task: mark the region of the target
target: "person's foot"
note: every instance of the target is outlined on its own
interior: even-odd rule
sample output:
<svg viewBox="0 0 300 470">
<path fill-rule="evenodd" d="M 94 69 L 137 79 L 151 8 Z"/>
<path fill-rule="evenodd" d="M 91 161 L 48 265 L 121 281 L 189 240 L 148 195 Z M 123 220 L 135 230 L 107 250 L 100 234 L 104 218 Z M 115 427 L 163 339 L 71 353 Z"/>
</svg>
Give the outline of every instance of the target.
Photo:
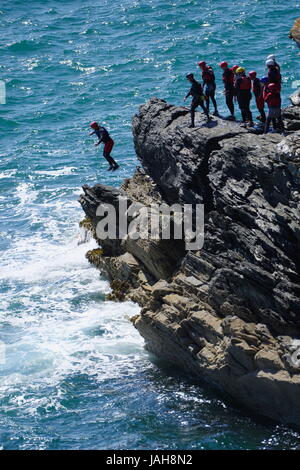
<svg viewBox="0 0 300 470">
<path fill-rule="evenodd" d="M 119 167 L 119 165 L 117 164 L 113 166 L 112 170 L 114 171 L 118 169 Z"/>
<path fill-rule="evenodd" d="M 109 171 L 110 171 L 114 169 L 113 165 L 110 165 L 108 169 L 106 170 Z"/>
<path fill-rule="evenodd" d="M 189 128 L 194 128 L 195 127 L 195 123 L 194 125 L 193 123 L 189 125 Z"/>
<path fill-rule="evenodd" d="M 248 127 L 254 127 L 254 125 L 253 121 L 251 121 L 248 123 Z"/>
<path fill-rule="evenodd" d="M 244 122 L 240 124 L 240 127 L 245 128 L 247 127 L 247 124 Z"/>
<path fill-rule="evenodd" d="M 219 113 L 217 109 L 216 109 L 213 114 L 215 116 L 219 116 Z"/>
</svg>

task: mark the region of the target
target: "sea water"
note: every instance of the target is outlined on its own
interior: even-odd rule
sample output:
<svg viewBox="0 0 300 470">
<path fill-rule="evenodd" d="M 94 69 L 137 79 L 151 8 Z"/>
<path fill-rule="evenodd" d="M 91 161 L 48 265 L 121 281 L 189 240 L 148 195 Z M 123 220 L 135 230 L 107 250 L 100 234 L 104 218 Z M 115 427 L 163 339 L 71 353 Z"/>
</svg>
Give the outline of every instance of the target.
<svg viewBox="0 0 300 470">
<path fill-rule="evenodd" d="M 299 0 L 233 0 L 172 0 L 84 0 L 40 0 L 0 2 L 0 78 L 6 89 L 6 100 L 2 99 L 0 107 L 1 262 L 0 285 L 0 449 L 286 449 L 299 447 L 299 434 L 287 427 L 259 420 L 222 397 L 209 387 L 183 376 L 179 370 L 163 365 L 144 350 L 143 341 L 128 319 L 139 312 L 138 306 L 130 302 L 116 303 L 104 300 L 110 286 L 86 260 L 85 253 L 96 246 L 94 241 L 85 239 L 78 226 L 83 213 L 77 200 L 83 184 L 103 183 L 118 186 L 124 178 L 132 176 L 137 162 L 132 142 L 131 117 L 150 96 L 157 96 L 180 106 L 188 88 L 186 72 L 199 73 L 197 62 L 202 59 L 214 66 L 217 78 L 217 98 L 221 113 L 226 112 L 218 63 L 223 60 L 257 70 L 260 77 L 266 73 L 264 61 L 268 54 L 274 53 L 282 67 L 283 83 L 283 105 L 288 105 L 288 97 L 299 80 L 299 59 L 295 45 L 287 36 L 295 18 L 300 15 Z M 121 164 L 117 172 L 106 172 L 107 164 L 89 136 L 89 123 L 96 119 L 108 128 L 116 143 L 112 156 Z"/>
</svg>

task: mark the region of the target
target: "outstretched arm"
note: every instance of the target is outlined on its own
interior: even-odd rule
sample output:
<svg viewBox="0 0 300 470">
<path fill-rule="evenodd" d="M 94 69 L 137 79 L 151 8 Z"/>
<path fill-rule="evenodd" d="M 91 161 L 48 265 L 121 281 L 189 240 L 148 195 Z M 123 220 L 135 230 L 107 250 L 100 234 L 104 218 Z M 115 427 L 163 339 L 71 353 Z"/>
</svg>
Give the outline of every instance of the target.
<svg viewBox="0 0 300 470">
<path fill-rule="evenodd" d="M 102 142 L 102 138 L 101 137 L 97 143 L 95 143 L 95 146 L 97 146 Z"/>
<path fill-rule="evenodd" d="M 184 96 L 184 101 L 186 101 L 186 100 L 191 94 L 191 90 L 189 90 L 189 91 L 185 97 Z"/>
</svg>

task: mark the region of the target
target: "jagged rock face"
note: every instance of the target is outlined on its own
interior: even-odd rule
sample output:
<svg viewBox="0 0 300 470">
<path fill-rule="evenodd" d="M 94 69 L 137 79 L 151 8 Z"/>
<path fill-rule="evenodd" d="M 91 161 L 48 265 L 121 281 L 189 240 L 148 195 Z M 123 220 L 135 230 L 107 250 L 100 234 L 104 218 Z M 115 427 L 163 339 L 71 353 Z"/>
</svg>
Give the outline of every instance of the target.
<svg viewBox="0 0 300 470">
<path fill-rule="evenodd" d="M 237 124 L 215 119 L 212 127 L 203 126 L 192 130 L 188 129 L 189 119 L 184 108 L 177 108 L 154 98 L 142 108 L 139 114 L 133 118 L 133 133 L 137 154 L 145 169 L 151 176 L 168 202 L 195 203 L 204 202 L 206 215 L 206 225 L 205 244 L 200 254 L 188 253 L 182 265 L 186 274 L 195 272 L 205 287 L 198 287 L 201 298 L 212 305 L 219 315 L 237 314 L 248 321 L 262 321 L 279 334 L 300 331 L 299 289 L 297 285 L 300 262 L 299 237 L 299 182 L 289 166 L 276 161 L 282 140 L 279 134 L 264 136 L 253 135 L 240 128 Z M 294 161 L 289 165 L 296 169 Z"/>
<path fill-rule="evenodd" d="M 188 110 L 185 108 L 172 106 L 164 101 L 154 98 L 141 108 L 139 114 L 133 118 L 133 134 L 136 153 L 146 172 L 154 181 L 157 185 L 166 202 L 170 204 L 177 203 L 200 203 L 205 202 L 209 205 L 210 190 L 206 180 L 208 158 L 211 152 L 219 147 L 219 141 L 245 133 L 236 123 L 227 122 L 216 118 L 208 127 L 203 119 L 199 122 L 204 126 L 189 130 L 190 119 Z"/>
<path fill-rule="evenodd" d="M 300 360 L 290 359 L 299 349 L 300 325 L 299 297 L 300 235 L 299 206 L 299 133 L 294 133 L 285 138 L 277 134 L 262 136 L 252 134 L 233 123 L 216 118 L 208 127 L 199 113 L 195 119 L 201 124 L 193 130 L 189 128 L 190 119 L 187 108 L 176 107 L 154 97 L 142 107 L 133 120 L 133 134 L 137 155 L 146 173 L 139 171 L 122 185 L 122 190 L 132 199 L 147 204 L 163 201 L 170 203 L 205 203 L 205 243 L 200 251 L 184 251 L 181 241 L 173 240 L 167 244 L 151 240 L 122 242 L 110 248 L 112 256 L 99 256 L 98 266 L 114 280 L 126 281 L 125 298 L 139 302 L 142 307 L 141 314 L 132 321 L 145 340 L 147 349 L 224 390 L 241 403 L 258 413 L 286 423 L 300 424 Z M 95 204 L 115 197 L 115 188 L 109 196 L 98 186 L 87 188 L 80 201 L 86 213 L 95 225 Z M 287 110 L 291 118 L 286 117 L 287 122 L 295 121 L 299 108 Z"/>
</svg>

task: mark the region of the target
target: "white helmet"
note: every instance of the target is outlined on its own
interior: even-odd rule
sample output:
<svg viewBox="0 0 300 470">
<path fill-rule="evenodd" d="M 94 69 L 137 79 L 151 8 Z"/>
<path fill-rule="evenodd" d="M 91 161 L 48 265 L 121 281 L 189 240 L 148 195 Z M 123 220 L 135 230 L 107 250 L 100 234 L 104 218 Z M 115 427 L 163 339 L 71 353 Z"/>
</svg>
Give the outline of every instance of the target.
<svg viewBox="0 0 300 470">
<path fill-rule="evenodd" d="M 266 66 L 271 66 L 275 65 L 275 63 L 273 59 L 268 59 L 266 62 Z"/>
<path fill-rule="evenodd" d="M 275 61 L 275 55 L 274 54 L 270 54 L 269 56 L 268 54 L 267 60 L 271 60 Z"/>
</svg>

